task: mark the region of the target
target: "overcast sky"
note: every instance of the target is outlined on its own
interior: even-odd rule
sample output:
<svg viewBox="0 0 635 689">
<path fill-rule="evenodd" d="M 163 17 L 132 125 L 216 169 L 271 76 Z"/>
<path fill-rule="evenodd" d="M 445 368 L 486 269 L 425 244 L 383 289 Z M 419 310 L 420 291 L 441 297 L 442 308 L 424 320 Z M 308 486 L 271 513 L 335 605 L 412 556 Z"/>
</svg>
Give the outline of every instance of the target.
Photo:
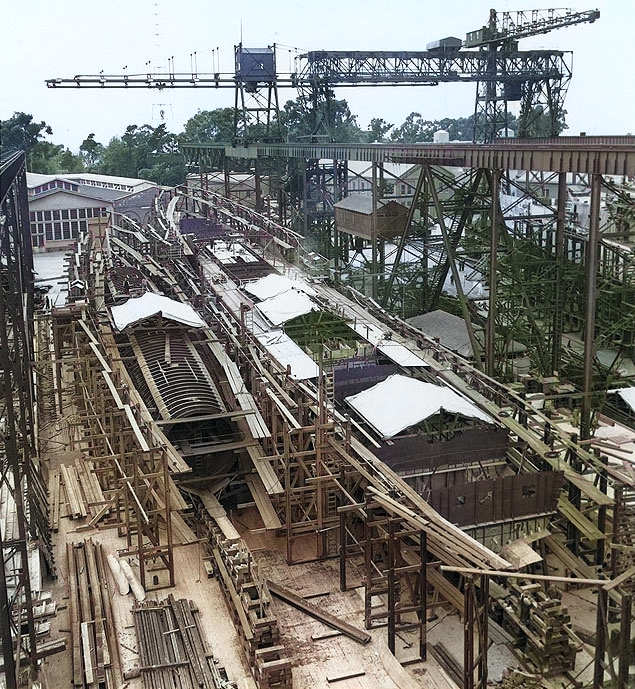
<svg viewBox="0 0 635 689">
<path fill-rule="evenodd" d="M 165 71 L 172 55 L 176 72 L 190 72 L 195 52 L 198 72 L 233 72 L 233 46 L 241 41 L 247 49 L 277 44 L 278 72 L 291 72 L 296 51 L 321 50 L 424 50 L 427 42 L 450 35 L 461 38 L 486 23 L 492 4 L 498 11 L 546 8 L 551 4 L 499 0 L 273 0 L 7 0 L 0 0 L 0 119 L 7 119 L 20 110 L 52 125 L 54 135 L 49 139 L 77 151 L 83 139 L 93 131 L 97 141 L 106 145 L 113 136 L 121 136 L 128 124 L 159 124 L 164 120 L 171 131 L 180 132 L 185 122 L 198 111 L 233 105 L 233 90 L 130 90 L 47 89 L 45 79 L 83 74 L 134 74 L 148 71 Z M 572 6 L 577 11 L 599 8 L 602 16 L 594 24 L 581 24 L 520 41 L 520 49 L 573 50 L 573 78 L 566 101 L 568 134 L 611 135 L 635 133 L 635 78 L 634 74 L 635 0 L 595 0 L 593 4 Z M 413 110 L 427 119 L 468 116 L 474 109 L 475 84 L 447 84 L 435 87 L 335 89 L 337 98 L 345 98 L 364 129 L 374 116 L 399 126 Z M 294 90 L 281 90 L 281 103 L 296 97 Z"/>
</svg>

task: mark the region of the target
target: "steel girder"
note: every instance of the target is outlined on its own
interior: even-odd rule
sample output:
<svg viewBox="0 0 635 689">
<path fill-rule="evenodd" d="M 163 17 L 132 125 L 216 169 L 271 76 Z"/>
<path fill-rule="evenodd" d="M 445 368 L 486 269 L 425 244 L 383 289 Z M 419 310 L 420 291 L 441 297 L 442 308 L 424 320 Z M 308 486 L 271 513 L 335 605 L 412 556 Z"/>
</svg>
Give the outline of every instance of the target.
<svg viewBox="0 0 635 689">
<path fill-rule="evenodd" d="M 415 52 L 403 51 L 314 51 L 302 56 L 307 62 L 294 77 L 294 83 L 298 86 L 372 85 L 391 84 L 434 85 L 444 82 L 463 82 L 513 80 L 519 82 L 560 78 L 570 73 L 568 65 L 570 53 L 559 51 L 529 51 L 506 53 L 495 53 L 495 59 L 486 51 L 461 51 L 441 54 L 430 51 Z"/>
<path fill-rule="evenodd" d="M 14 528 L 0 533 L 0 556 L 2 560 L 0 587 L 0 626 L 5 678 L 8 686 L 17 686 L 23 662 L 30 680 L 36 678 L 38 661 L 36 635 L 28 561 L 30 545 L 39 544 L 43 551 L 51 547 L 45 506 L 37 501 L 45 495 L 37 463 L 34 410 L 34 380 L 32 371 L 34 332 L 34 279 L 26 180 L 26 155 L 20 151 L 2 161 L 0 168 L 2 199 L 0 218 L 0 377 L 2 388 L 0 416 L 2 420 L 0 488 L 10 510 L 15 512 Z"/>
</svg>

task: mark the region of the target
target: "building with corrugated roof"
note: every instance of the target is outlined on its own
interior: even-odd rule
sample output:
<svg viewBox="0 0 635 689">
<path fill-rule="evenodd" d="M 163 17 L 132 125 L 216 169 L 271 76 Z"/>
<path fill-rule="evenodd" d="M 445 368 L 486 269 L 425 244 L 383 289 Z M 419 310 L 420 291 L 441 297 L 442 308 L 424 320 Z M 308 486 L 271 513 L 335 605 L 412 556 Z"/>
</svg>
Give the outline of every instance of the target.
<svg viewBox="0 0 635 689">
<path fill-rule="evenodd" d="M 146 180 L 88 173 L 80 173 L 47 175 L 35 173 L 27 173 L 27 180 L 32 244 L 35 251 L 53 251 L 65 249 L 72 245 L 82 231 L 86 231 L 88 219 L 107 215 L 117 209 L 118 202 L 158 188 L 154 183 Z M 150 202 L 146 198 L 145 205 Z"/>
</svg>

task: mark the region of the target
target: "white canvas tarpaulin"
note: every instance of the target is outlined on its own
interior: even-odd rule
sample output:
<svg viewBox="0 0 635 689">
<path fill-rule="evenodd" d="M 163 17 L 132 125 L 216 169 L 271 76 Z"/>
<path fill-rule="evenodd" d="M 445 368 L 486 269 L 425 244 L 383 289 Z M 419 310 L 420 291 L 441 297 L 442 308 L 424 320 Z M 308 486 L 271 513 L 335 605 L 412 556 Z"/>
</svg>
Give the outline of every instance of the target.
<svg viewBox="0 0 635 689">
<path fill-rule="evenodd" d="M 398 364 L 406 367 L 429 366 L 426 362 L 405 346 L 387 337 L 381 329 L 371 324 L 356 322 L 350 326 L 360 335 L 393 361 Z"/>
<path fill-rule="evenodd" d="M 319 306 L 306 294 L 298 291 L 294 289 L 290 289 L 285 292 L 257 304 L 256 307 L 267 319 L 273 326 L 278 326 L 292 319 L 310 312 L 319 310 Z"/>
<path fill-rule="evenodd" d="M 410 377 L 395 374 L 384 381 L 360 393 L 346 398 L 347 402 L 378 431 L 381 436 L 387 438 L 393 437 L 401 431 L 443 410 L 490 422 L 494 421 L 472 403 L 450 389 L 421 381 Z"/>
<path fill-rule="evenodd" d="M 635 411 L 635 387 L 630 387 L 617 390 L 617 394 Z"/>
<path fill-rule="evenodd" d="M 282 330 L 277 330 L 257 335 L 257 338 L 263 345 L 276 361 L 286 368 L 287 366 L 291 366 L 291 377 L 298 380 L 303 380 L 317 377 L 319 373 L 319 368 L 313 359 L 309 356 L 292 340 Z"/>
<path fill-rule="evenodd" d="M 244 290 L 261 300 L 265 300 L 283 293 L 293 288 L 312 296 L 316 296 L 316 291 L 304 281 L 292 279 L 286 276 L 273 273 L 252 282 L 249 282 L 244 285 Z"/>
<path fill-rule="evenodd" d="M 122 331 L 127 327 L 154 316 L 160 315 L 164 318 L 178 322 L 190 327 L 201 328 L 207 325 L 190 305 L 175 301 L 167 297 L 150 292 L 146 292 L 143 296 L 129 299 L 123 304 L 111 307 L 112 316 L 117 330 Z"/>
</svg>

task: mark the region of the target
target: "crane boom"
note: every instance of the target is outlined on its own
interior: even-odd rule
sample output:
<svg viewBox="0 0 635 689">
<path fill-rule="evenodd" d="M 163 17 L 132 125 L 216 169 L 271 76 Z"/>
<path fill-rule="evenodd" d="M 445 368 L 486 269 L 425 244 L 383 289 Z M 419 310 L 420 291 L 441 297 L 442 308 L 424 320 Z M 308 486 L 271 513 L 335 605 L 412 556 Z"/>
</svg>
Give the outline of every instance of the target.
<svg viewBox="0 0 635 689">
<path fill-rule="evenodd" d="M 102 73 L 93 75 L 76 75 L 71 78 L 55 78 L 46 80 L 47 88 L 108 88 L 137 89 L 142 88 L 162 90 L 168 88 L 228 88 L 235 89 L 237 81 L 235 74 L 205 73 L 160 73 L 107 75 Z M 278 85 L 285 86 L 291 86 L 291 76 L 278 75 L 277 80 Z"/>
<path fill-rule="evenodd" d="M 489 24 L 475 31 L 467 33 L 464 43 L 465 48 L 493 46 L 548 32 L 557 29 L 585 22 L 592 23 L 601 16 L 599 10 L 576 12 L 570 9 L 547 9 L 497 13 L 495 9 L 490 10 L 490 17 Z"/>
</svg>

